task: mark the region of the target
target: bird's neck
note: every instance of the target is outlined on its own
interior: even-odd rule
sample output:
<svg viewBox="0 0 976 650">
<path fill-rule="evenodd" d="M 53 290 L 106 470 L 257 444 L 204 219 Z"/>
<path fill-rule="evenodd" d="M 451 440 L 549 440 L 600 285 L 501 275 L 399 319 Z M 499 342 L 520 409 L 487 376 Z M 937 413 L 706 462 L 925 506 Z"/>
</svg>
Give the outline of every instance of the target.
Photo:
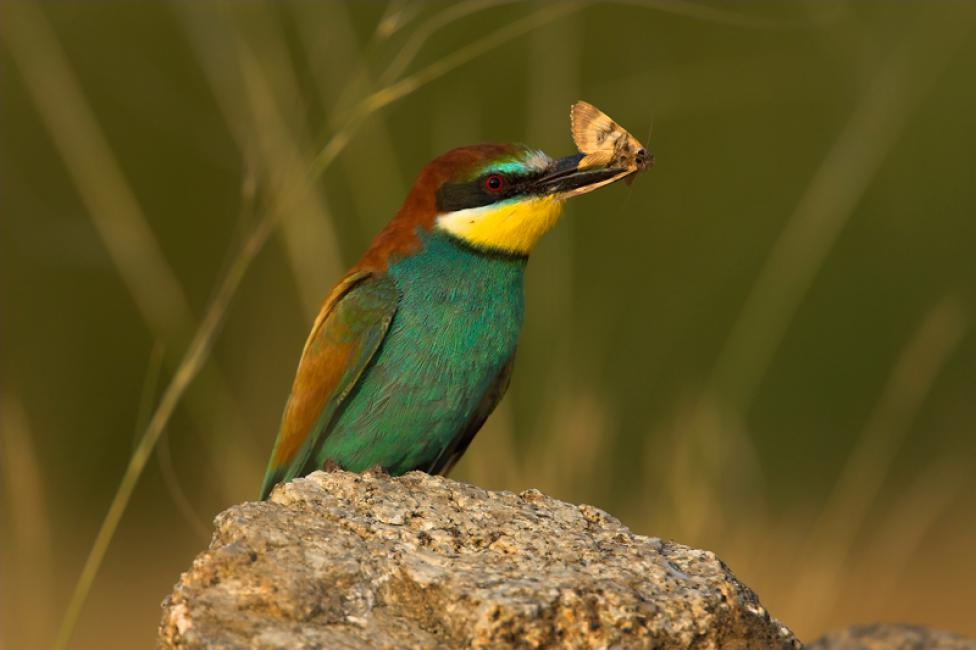
<svg viewBox="0 0 976 650">
<path fill-rule="evenodd" d="M 421 247 L 416 253 L 395 262 L 389 269 L 390 274 L 398 283 L 421 284 L 425 286 L 441 285 L 453 291 L 464 291 L 469 288 L 475 291 L 494 291 L 521 290 L 527 256 L 482 249 L 476 247 L 449 233 L 437 229 L 419 233 Z"/>
<path fill-rule="evenodd" d="M 416 254 L 398 261 L 389 267 L 388 273 L 398 288 L 400 300 L 393 328 L 399 332 L 408 323 L 416 323 L 414 329 L 423 335 L 417 345 L 431 344 L 436 339 L 448 350 L 463 350 L 470 341 L 478 341 L 481 359 L 504 360 L 510 358 L 518 339 L 524 317 L 524 271 L 527 259 L 523 256 L 506 256 L 477 250 L 444 233 L 428 232 L 421 235 L 422 249 Z M 444 356 L 435 352 L 433 364 Z"/>
</svg>

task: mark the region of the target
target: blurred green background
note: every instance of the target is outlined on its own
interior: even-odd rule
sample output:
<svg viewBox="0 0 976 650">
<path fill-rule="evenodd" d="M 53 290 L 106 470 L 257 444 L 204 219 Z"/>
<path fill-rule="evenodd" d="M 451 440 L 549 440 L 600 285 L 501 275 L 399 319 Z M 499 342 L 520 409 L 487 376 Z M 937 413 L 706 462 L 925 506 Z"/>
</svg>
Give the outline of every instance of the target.
<svg viewBox="0 0 976 650">
<path fill-rule="evenodd" d="M 152 645 L 162 599 L 208 538 L 209 520 L 227 506 L 255 497 L 300 350 L 318 303 L 396 210 L 418 169 L 447 148 L 485 141 L 522 141 L 562 156 L 572 152 L 567 109 L 579 97 L 594 102 L 649 145 L 659 164 L 629 188 L 621 185 L 575 200 L 529 264 L 527 321 L 512 389 L 453 476 L 486 487 L 519 491 L 533 486 L 562 499 L 595 503 L 638 531 L 712 549 L 803 639 L 847 623 L 891 620 L 937 625 L 975 636 L 976 516 L 976 262 L 976 6 L 971 3 L 799 2 L 430 3 L 384 2 L 0 3 L 2 386 L 0 453 L 1 647 L 38 648 L 50 645 L 85 559 L 135 447 L 225 277 L 241 267 L 241 248 L 261 242 L 229 300 L 203 371 L 190 383 L 142 475 L 81 612 L 71 648 L 128 648 Z M 274 227 L 264 243 L 251 233 Z"/>
</svg>

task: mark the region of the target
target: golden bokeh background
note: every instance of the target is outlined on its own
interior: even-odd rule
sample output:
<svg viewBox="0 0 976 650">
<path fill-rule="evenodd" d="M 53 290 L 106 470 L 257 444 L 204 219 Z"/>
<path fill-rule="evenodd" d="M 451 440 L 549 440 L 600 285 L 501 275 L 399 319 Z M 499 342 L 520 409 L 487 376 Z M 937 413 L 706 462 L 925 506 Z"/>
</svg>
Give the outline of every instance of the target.
<svg viewBox="0 0 976 650">
<path fill-rule="evenodd" d="M 209 519 L 228 506 L 255 496 L 304 337 L 320 299 L 396 210 L 417 170 L 446 148 L 486 141 L 523 141 L 559 156 L 572 152 L 567 108 L 585 97 L 648 143 L 659 164 L 630 187 L 621 185 L 575 200 L 529 264 L 527 321 L 512 388 L 453 476 L 488 488 L 542 491 L 605 508 L 638 532 L 712 549 L 804 640 L 851 622 L 898 621 L 935 625 L 975 636 L 976 458 L 976 5 L 963 2 L 497 2 L 205 2 L 0 3 L 0 286 L 2 290 L 2 402 L 0 406 L 0 648 L 50 647 L 96 537 L 130 463 L 133 489 L 91 581 L 69 648 L 134 648 L 153 644 L 160 602 L 209 537 Z"/>
</svg>

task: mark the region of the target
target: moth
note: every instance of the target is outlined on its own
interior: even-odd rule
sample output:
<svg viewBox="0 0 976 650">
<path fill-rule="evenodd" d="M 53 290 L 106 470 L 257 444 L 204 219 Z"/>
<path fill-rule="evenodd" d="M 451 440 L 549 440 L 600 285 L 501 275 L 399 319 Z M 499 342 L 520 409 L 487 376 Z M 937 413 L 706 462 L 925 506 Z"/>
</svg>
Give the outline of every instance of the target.
<svg viewBox="0 0 976 650">
<path fill-rule="evenodd" d="M 614 181 L 624 176 L 631 176 L 626 180 L 630 182 L 639 173 L 654 165 L 654 156 L 648 153 L 644 146 L 626 130 L 615 122 L 607 115 L 588 102 L 581 100 L 572 105 L 570 116 L 572 137 L 578 149 L 584 156 L 577 165 L 579 169 L 595 167 L 619 167 L 627 171 L 614 178 Z"/>
</svg>

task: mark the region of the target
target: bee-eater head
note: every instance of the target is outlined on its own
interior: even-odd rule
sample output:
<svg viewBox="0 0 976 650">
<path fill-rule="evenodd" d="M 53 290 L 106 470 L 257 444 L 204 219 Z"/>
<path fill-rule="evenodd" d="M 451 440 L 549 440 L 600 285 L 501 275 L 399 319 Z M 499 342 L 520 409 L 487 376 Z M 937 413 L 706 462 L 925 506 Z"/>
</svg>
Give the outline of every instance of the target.
<svg viewBox="0 0 976 650">
<path fill-rule="evenodd" d="M 418 236 L 422 231 L 438 230 L 446 233 L 475 248 L 522 256 L 528 255 L 543 234 L 556 224 L 566 198 L 593 190 L 630 174 L 634 169 L 608 163 L 604 166 L 582 165 L 583 153 L 555 160 L 540 151 L 520 145 L 482 144 L 454 149 L 431 161 L 419 174 L 397 215 L 377 237 L 359 264 L 359 268 L 384 269 L 393 260 L 416 252 L 422 246 Z"/>
<path fill-rule="evenodd" d="M 433 192 L 436 211 L 433 228 L 446 232 L 474 247 L 518 255 L 529 254 L 542 235 L 554 226 L 561 214 L 564 201 L 569 197 L 590 191 L 620 177 L 625 170 L 612 167 L 579 169 L 580 154 L 555 161 L 542 152 L 522 145 L 479 145 L 452 150 L 430 163 L 425 171 L 433 172 L 439 182 L 424 184 L 426 191 Z M 425 180 L 423 173 L 417 184 Z"/>
</svg>

